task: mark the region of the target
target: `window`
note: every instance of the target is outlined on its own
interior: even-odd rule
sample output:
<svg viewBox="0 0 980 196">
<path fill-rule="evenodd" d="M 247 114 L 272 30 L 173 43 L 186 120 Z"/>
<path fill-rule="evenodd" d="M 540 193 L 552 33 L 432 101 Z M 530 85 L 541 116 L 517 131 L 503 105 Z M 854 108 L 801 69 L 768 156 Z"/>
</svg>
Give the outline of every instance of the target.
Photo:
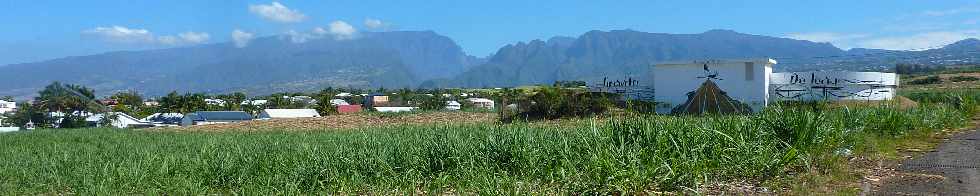
<svg viewBox="0 0 980 196">
<path fill-rule="evenodd" d="M 746 81 L 750 81 L 754 80 L 754 63 L 752 62 L 746 62 L 745 65 L 745 79 Z"/>
</svg>

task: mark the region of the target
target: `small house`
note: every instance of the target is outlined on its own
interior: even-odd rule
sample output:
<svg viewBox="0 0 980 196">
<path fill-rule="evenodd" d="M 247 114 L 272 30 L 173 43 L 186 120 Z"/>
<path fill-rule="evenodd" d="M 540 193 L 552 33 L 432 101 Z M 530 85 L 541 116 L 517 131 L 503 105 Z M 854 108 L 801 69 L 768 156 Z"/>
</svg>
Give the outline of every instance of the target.
<svg viewBox="0 0 980 196">
<path fill-rule="evenodd" d="M 2 116 L 0 116 L 0 132 L 8 132 L 17 131 L 21 128 L 14 126 L 5 126 L 4 122 L 2 121 L 6 118 Z"/>
<path fill-rule="evenodd" d="M 241 102 L 241 105 L 245 105 L 260 106 L 266 105 L 268 102 L 268 100 L 248 100 Z"/>
<path fill-rule="evenodd" d="M 147 101 L 143 102 L 143 104 L 144 106 L 155 107 L 160 105 L 160 103 L 156 101 Z"/>
<path fill-rule="evenodd" d="M 335 106 L 342 105 L 350 105 L 346 100 L 340 99 L 332 99 L 329 101 L 331 105 Z"/>
<path fill-rule="evenodd" d="M 300 103 L 306 105 L 313 105 L 317 103 L 317 100 L 309 96 L 292 96 L 294 97 L 289 97 L 290 101 L 294 102 L 295 103 Z"/>
<path fill-rule="evenodd" d="M 226 102 L 226 101 L 219 99 L 206 99 L 204 100 L 207 105 L 218 106 L 225 106 Z"/>
<path fill-rule="evenodd" d="M 453 111 L 458 110 L 460 110 L 462 105 L 459 102 L 455 101 L 446 101 L 446 104 L 445 109 Z"/>
<path fill-rule="evenodd" d="M 202 112 L 197 112 L 185 114 L 181 122 L 181 126 L 203 125 L 210 124 L 218 124 L 239 122 L 252 120 L 252 116 L 246 112 L 238 111 L 200 111 Z"/>
<path fill-rule="evenodd" d="M 157 126 L 171 126 L 180 125 L 181 122 L 184 115 L 180 113 L 155 113 L 144 118 L 140 120 L 151 123 Z"/>
<path fill-rule="evenodd" d="M 341 114 L 355 113 L 363 111 L 362 110 L 361 105 L 337 105 L 337 112 Z"/>
<path fill-rule="evenodd" d="M 365 103 L 364 103 L 366 107 L 370 107 L 387 106 L 389 102 L 389 97 L 385 95 L 381 94 L 372 94 L 365 97 Z"/>
<path fill-rule="evenodd" d="M 109 112 L 111 113 L 100 114 L 96 114 L 86 117 L 85 121 L 91 126 L 102 126 L 98 124 L 108 117 L 109 118 L 110 126 L 117 128 L 141 128 L 152 127 L 153 125 L 152 123 L 140 120 L 121 112 Z"/>
<path fill-rule="evenodd" d="M 466 100 L 472 103 L 475 107 L 479 108 L 492 110 L 495 106 L 495 102 L 492 100 L 484 98 L 468 98 Z"/>
<path fill-rule="evenodd" d="M 379 112 L 409 112 L 414 110 L 418 108 L 415 107 L 374 107 L 375 110 Z"/>
<path fill-rule="evenodd" d="M 17 107 L 16 102 L 7 101 L 3 100 L 0 100 L 0 114 L 11 113 L 16 112 Z"/>
<path fill-rule="evenodd" d="M 292 118 L 307 118 L 320 117 L 319 113 L 313 109 L 263 109 L 260 113 L 258 118 L 263 119 L 271 119 Z"/>
</svg>

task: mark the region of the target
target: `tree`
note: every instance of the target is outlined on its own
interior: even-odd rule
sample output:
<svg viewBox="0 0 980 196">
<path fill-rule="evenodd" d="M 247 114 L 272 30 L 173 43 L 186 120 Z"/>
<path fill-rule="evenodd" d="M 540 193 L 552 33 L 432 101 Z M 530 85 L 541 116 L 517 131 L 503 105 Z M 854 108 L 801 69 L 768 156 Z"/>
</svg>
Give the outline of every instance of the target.
<svg viewBox="0 0 980 196">
<path fill-rule="evenodd" d="M 420 109 L 428 111 L 433 110 L 440 110 L 445 108 L 447 104 L 445 99 L 441 96 L 418 96 L 420 97 L 420 101 L 419 105 Z"/>
<path fill-rule="evenodd" d="M 66 111 L 70 112 L 75 111 L 88 111 L 94 108 L 98 110 L 103 108 L 97 106 L 93 106 L 95 95 L 94 90 L 88 88 L 83 86 L 70 84 L 64 85 L 59 82 L 54 82 L 47 86 L 42 91 L 38 92 L 40 96 L 36 98 L 41 107 L 45 108 L 49 111 Z"/>
<path fill-rule="evenodd" d="M 134 90 L 118 92 L 109 97 L 114 100 L 118 102 L 118 104 L 112 108 L 112 112 L 121 112 L 137 118 L 148 116 L 144 110 L 149 109 L 143 105 L 143 98 L 138 92 Z"/>
<path fill-rule="evenodd" d="M 241 103 L 246 100 L 247 96 L 246 97 L 245 93 L 239 92 L 234 92 L 236 93 L 215 96 L 217 98 L 222 100 L 226 102 L 225 103 L 222 110 L 236 111 L 240 111 L 243 109 Z"/>
<path fill-rule="evenodd" d="M 19 127 L 24 127 L 28 122 L 32 122 L 35 126 L 40 127 L 45 127 L 50 124 L 50 120 L 44 111 L 44 109 L 28 102 L 18 104 L 18 110 L 10 117 L 10 121 Z"/>
<path fill-rule="evenodd" d="M 187 113 L 199 111 L 204 111 L 207 107 L 206 103 L 205 103 L 203 94 L 189 94 L 179 95 L 174 91 L 165 96 L 160 98 L 160 104 L 159 108 L 162 112 L 175 113 Z"/>
</svg>

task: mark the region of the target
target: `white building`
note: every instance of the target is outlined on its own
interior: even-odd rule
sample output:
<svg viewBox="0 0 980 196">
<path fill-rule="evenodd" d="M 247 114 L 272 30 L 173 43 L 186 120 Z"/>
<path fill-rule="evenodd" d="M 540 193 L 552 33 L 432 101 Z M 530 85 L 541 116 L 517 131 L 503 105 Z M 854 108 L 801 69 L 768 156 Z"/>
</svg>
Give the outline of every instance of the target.
<svg viewBox="0 0 980 196">
<path fill-rule="evenodd" d="M 375 110 L 379 112 L 408 112 L 418 109 L 415 107 L 374 107 Z"/>
<path fill-rule="evenodd" d="M 769 83 L 773 65 L 778 63 L 772 59 L 749 59 L 747 60 L 718 60 L 696 61 L 662 64 L 655 65 L 653 70 L 655 100 L 659 103 L 656 109 L 658 113 L 692 114 L 709 113 L 752 113 L 760 111 L 769 103 Z"/>
<path fill-rule="evenodd" d="M 268 100 L 246 100 L 241 103 L 241 105 L 246 105 L 261 106 L 266 105 L 268 102 Z"/>
<path fill-rule="evenodd" d="M 462 105 L 459 102 L 455 101 L 446 101 L 446 104 L 445 109 L 453 111 L 458 110 L 460 110 Z"/>
<path fill-rule="evenodd" d="M 263 119 L 270 119 L 291 118 L 305 118 L 320 117 L 319 113 L 313 109 L 265 109 L 260 113 L 258 118 Z"/>
<path fill-rule="evenodd" d="M 773 73 L 770 78 L 770 96 L 775 100 L 812 101 L 855 100 L 891 100 L 895 95 L 899 79 L 898 75 L 894 73 L 870 72 L 847 72 L 835 71 L 833 72 L 795 72 Z"/>
<path fill-rule="evenodd" d="M 494 109 L 494 103 L 496 103 L 492 100 L 484 98 L 469 98 L 465 100 L 468 101 L 474 104 L 475 107 L 486 109 L 490 109 L 490 110 Z"/>
<path fill-rule="evenodd" d="M 206 99 L 204 100 L 207 105 L 220 106 L 225 106 L 226 102 L 224 100 L 218 99 Z"/>
<path fill-rule="evenodd" d="M 332 99 L 328 102 L 330 102 L 330 104 L 335 106 L 340 105 L 351 105 L 348 102 L 342 99 Z"/>
<path fill-rule="evenodd" d="M 16 112 L 17 107 L 16 102 L 12 102 L 3 100 L 0 100 L 0 114 L 11 113 Z"/>
<path fill-rule="evenodd" d="M 110 119 L 110 126 L 117 128 L 135 128 L 152 127 L 153 125 L 152 123 L 140 120 L 121 112 L 111 112 L 106 114 L 96 114 L 86 117 L 86 122 L 99 126 L 99 122 L 100 122 L 108 115 Z"/>
<path fill-rule="evenodd" d="M 4 122 L 5 117 L 1 116 L 0 117 L 0 133 L 4 132 L 8 132 L 17 131 L 21 128 L 14 126 L 7 126 Z"/>
<path fill-rule="evenodd" d="M 201 111 L 197 112 L 185 114 L 181 122 L 181 126 L 203 125 L 214 124 L 219 124 L 232 123 L 252 120 L 252 116 L 246 112 L 238 111 Z"/>
<path fill-rule="evenodd" d="M 182 119 L 184 115 L 180 113 L 155 113 L 144 118 L 140 120 L 142 121 L 151 123 L 157 126 L 176 126 L 180 124 Z"/>
</svg>

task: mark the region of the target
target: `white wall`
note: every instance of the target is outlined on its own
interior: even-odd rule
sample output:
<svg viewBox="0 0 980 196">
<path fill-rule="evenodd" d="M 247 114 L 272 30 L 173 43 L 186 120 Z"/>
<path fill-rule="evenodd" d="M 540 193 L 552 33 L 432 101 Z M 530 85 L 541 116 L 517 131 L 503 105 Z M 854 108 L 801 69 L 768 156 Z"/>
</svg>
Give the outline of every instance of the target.
<svg viewBox="0 0 980 196">
<path fill-rule="evenodd" d="M 649 72 L 642 73 L 607 76 L 595 81 L 590 81 L 588 85 L 590 92 L 602 92 L 619 94 L 623 99 L 632 100 L 637 100 L 654 101 L 654 79 L 653 74 Z"/>
<path fill-rule="evenodd" d="M 891 100 L 895 95 L 899 78 L 897 74 L 893 73 L 871 72 L 787 72 L 783 73 L 774 73 L 771 77 L 772 83 L 770 87 L 770 92 L 774 100 L 792 100 L 803 101 L 826 100 Z"/>
<path fill-rule="evenodd" d="M 733 99 L 749 105 L 753 112 L 758 112 L 768 104 L 768 95 L 769 77 L 772 72 L 772 66 L 777 61 L 770 59 L 753 59 L 751 60 L 721 60 L 695 61 L 654 65 L 653 73 L 655 94 L 655 100 L 660 103 L 657 107 L 657 112 L 665 114 L 670 112 L 673 108 L 683 104 L 687 101 L 689 92 L 694 91 L 704 83 L 709 75 L 717 75 L 716 79 L 709 79 L 717 84 L 720 89 Z M 706 64 L 711 72 L 703 70 Z"/>
</svg>

